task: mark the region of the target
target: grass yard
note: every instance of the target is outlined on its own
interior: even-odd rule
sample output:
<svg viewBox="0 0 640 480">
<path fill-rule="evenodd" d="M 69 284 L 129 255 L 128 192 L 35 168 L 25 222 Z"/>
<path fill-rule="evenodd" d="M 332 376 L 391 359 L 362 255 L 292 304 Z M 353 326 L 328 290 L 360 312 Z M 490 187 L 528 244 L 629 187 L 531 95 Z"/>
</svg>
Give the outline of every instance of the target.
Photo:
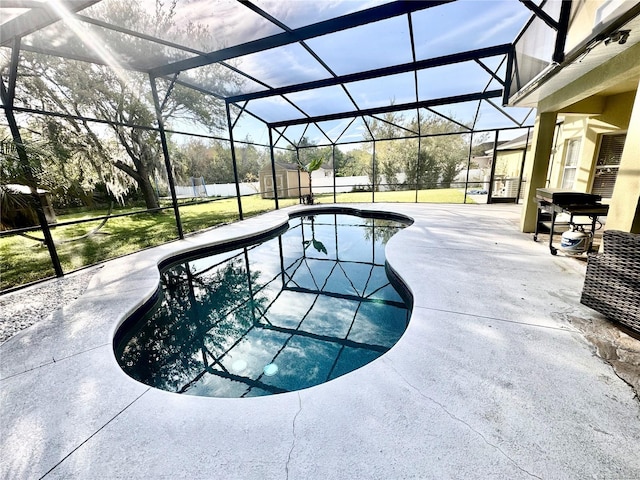
<svg viewBox="0 0 640 480">
<path fill-rule="evenodd" d="M 52 232 L 64 273 L 177 239 L 178 235 L 172 208 L 159 213 L 140 213 L 132 216 L 110 218 L 104 226 L 94 234 L 82 239 L 68 242 L 68 240 L 83 236 L 97 227 L 101 221 L 94 221 L 73 225 L 55 227 Z M 43 242 L 15 235 L 0 238 L 0 291 L 53 276 L 54 272 L 47 249 Z M 237 200 L 233 198 L 206 203 L 179 206 L 184 233 L 194 232 L 218 225 L 238 220 Z M 464 192 L 454 189 L 418 191 L 418 201 L 433 203 L 463 203 Z M 246 218 L 274 209 L 274 200 L 263 199 L 258 195 L 242 197 L 243 214 Z M 415 191 L 400 191 L 396 192 L 375 192 L 375 202 L 415 202 Z M 339 193 L 336 198 L 338 203 L 362 203 L 371 202 L 372 192 Z M 59 223 L 92 218 L 107 215 L 107 210 L 92 210 L 92 211 L 57 216 Z M 333 203 L 333 194 L 315 196 L 317 203 Z M 115 215 L 140 211 L 140 208 L 117 208 L 111 213 Z M 298 204 L 298 198 L 279 200 L 280 207 Z M 43 238 L 41 232 L 32 232 L 31 236 Z M 466 203 L 474 203 L 470 198 Z"/>
<path fill-rule="evenodd" d="M 423 203 L 449 203 L 460 204 L 464 202 L 464 191 L 457 189 L 435 189 L 431 190 L 422 190 L 418 191 L 418 202 Z M 397 191 L 375 192 L 375 202 L 406 203 L 412 203 L 416 202 L 416 193 L 414 189 L 410 191 Z M 372 192 L 358 192 L 356 193 L 340 193 L 336 195 L 336 203 L 366 203 L 372 201 Z M 332 203 L 333 195 L 315 195 L 321 204 L 325 198 Z M 471 198 L 467 198 L 467 203 L 476 203 Z"/>
</svg>

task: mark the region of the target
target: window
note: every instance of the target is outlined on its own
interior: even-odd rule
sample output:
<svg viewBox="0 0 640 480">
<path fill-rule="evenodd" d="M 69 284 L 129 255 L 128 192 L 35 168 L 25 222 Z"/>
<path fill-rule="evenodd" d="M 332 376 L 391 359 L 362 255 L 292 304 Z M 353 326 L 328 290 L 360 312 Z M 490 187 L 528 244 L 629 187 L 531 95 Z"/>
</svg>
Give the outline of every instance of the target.
<svg viewBox="0 0 640 480">
<path fill-rule="evenodd" d="M 600 195 L 604 198 L 611 198 L 618 172 L 626 137 L 626 134 L 617 134 L 615 135 L 603 135 L 597 160 L 592 189 L 592 193 Z"/>
<path fill-rule="evenodd" d="M 580 139 L 572 139 L 567 141 L 565 152 L 565 158 L 563 175 L 561 188 L 565 189 L 572 189 L 574 186 L 576 175 L 579 156 L 580 144 Z"/>
</svg>

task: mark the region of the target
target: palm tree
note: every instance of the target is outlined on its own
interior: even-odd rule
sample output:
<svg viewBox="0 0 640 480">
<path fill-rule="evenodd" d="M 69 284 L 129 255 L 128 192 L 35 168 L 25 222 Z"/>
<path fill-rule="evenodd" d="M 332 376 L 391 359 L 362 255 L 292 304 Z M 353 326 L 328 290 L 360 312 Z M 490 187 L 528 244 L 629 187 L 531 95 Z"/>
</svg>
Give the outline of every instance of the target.
<svg viewBox="0 0 640 480">
<path fill-rule="evenodd" d="M 306 203 L 311 205 L 313 203 L 312 180 L 312 172 L 319 169 L 322 164 L 323 160 L 321 157 L 316 157 L 306 164 L 304 164 L 298 159 L 298 166 L 299 170 L 307 173 L 309 181 L 309 192 Z"/>
<path fill-rule="evenodd" d="M 39 219 L 37 211 L 39 206 L 45 211 L 40 195 L 45 192 L 38 187 L 39 180 L 44 174 L 43 164 L 46 158 L 50 158 L 53 154 L 47 143 L 42 141 L 30 141 L 19 143 L 7 136 L 0 139 L 0 210 L 2 214 L 0 221 L 0 230 L 6 230 L 39 224 Z M 18 148 L 22 148 L 28 159 L 29 165 L 23 165 L 19 155 Z"/>
</svg>

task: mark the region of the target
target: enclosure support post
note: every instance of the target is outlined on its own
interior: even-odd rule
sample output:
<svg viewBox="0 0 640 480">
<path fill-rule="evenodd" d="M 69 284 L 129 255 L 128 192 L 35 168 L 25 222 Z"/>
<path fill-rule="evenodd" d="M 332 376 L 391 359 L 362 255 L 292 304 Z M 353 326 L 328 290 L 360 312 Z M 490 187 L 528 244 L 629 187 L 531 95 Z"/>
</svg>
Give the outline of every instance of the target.
<svg viewBox="0 0 640 480">
<path fill-rule="evenodd" d="M 464 197 L 463 204 L 466 204 L 469 179 L 472 153 L 473 143 L 473 132 L 471 132 L 470 137 L 469 143 L 468 158 L 467 167 L 467 171 L 464 189 Z"/>
<path fill-rule="evenodd" d="M 495 130 L 495 136 L 493 150 L 491 170 L 488 189 L 487 190 L 487 202 L 488 204 L 492 203 L 492 199 L 494 178 L 496 166 L 499 130 Z"/>
<path fill-rule="evenodd" d="M 301 170 L 300 165 L 301 165 L 299 152 L 300 152 L 299 146 L 297 144 L 296 146 L 296 164 L 298 165 L 297 174 L 298 193 L 300 201 L 304 203 L 303 198 L 301 182 Z M 311 188 L 310 190 L 310 195 L 311 193 Z M 287 192 L 289 191 L 287 188 Z"/>
<path fill-rule="evenodd" d="M 176 225 L 179 239 L 184 239 L 184 235 L 178 205 L 174 179 L 172 171 L 166 135 L 156 84 L 156 79 L 151 75 L 149 75 L 150 84 L 155 107 L 160 136 L 161 143 L 169 187 L 172 199 L 173 208 L 176 221 Z"/>
<path fill-rule="evenodd" d="M 422 148 L 422 135 L 420 132 L 420 112 L 418 112 L 418 160 L 416 163 L 416 203 L 418 203 L 418 190 L 420 187 L 420 151 Z"/>
<path fill-rule="evenodd" d="M 4 81 L 0 80 L 0 91 L 2 102 L 5 107 L 5 113 L 24 175 L 26 182 L 30 189 L 34 207 L 44 235 L 44 241 L 47 246 L 55 273 L 58 278 L 64 275 L 50 229 L 42 206 L 42 202 L 37 192 L 37 183 L 30 165 L 27 152 L 21 137 L 20 131 L 13 112 L 17 74 L 20 46 L 20 37 L 14 37 L 12 45 L 12 52 L 9 76 L 9 90 L 5 86 Z"/>
<path fill-rule="evenodd" d="M 275 165 L 274 147 L 273 143 L 272 128 L 270 127 L 268 128 L 269 138 L 270 151 L 271 163 L 272 175 L 274 194 L 275 207 L 277 211 L 279 208 L 279 201 L 277 189 L 277 183 Z"/>
<path fill-rule="evenodd" d="M 372 158 L 372 178 L 373 182 L 372 189 L 372 203 L 375 203 L 375 192 L 377 187 L 376 180 L 377 180 L 376 173 L 377 175 L 376 168 L 376 143 L 374 139 L 373 143 Z"/>
<path fill-rule="evenodd" d="M 523 178 L 526 158 L 527 152 L 527 148 L 529 141 L 531 130 L 531 126 L 527 130 L 527 135 L 521 164 L 519 180 L 517 192 L 516 199 L 515 203 L 518 205 L 521 192 Z"/>
<path fill-rule="evenodd" d="M 562 1 L 558 22 L 558 27 L 556 30 L 556 38 L 553 56 L 553 61 L 559 63 L 563 62 L 565 57 L 564 51 L 571 13 L 572 1 Z"/>
<path fill-rule="evenodd" d="M 336 146 L 334 142 L 332 145 L 332 157 L 333 179 L 333 204 L 337 203 L 336 186 L 336 175 L 335 154 L 335 150 Z"/>
<path fill-rule="evenodd" d="M 237 162 L 235 150 L 235 144 L 233 134 L 233 125 L 231 121 L 231 116 L 229 102 L 225 102 L 228 125 L 229 135 L 230 141 L 232 162 L 236 192 L 238 207 L 239 215 L 239 219 L 243 221 L 243 214 L 239 181 L 238 175 Z"/>
</svg>

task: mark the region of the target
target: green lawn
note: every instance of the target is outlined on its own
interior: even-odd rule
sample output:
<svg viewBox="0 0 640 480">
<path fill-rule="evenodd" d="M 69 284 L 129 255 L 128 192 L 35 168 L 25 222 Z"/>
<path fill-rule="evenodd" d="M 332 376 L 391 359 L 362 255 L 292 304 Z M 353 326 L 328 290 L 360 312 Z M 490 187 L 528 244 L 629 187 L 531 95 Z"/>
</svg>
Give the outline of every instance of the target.
<svg viewBox="0 0 640 480">
<path fill-rule="evenodd" d="M 454 203 L 459 204 L 464 202 L 464 192 L 457 189 L 436 189 L 432 190 L 422 190 L 418 191 L 418 202 L 423 203 Z M 410 203 L 416 202 L 416 192 L 414 191 L 397 191 L 375 192 L 375 202 Z M 341 193 L 336 195 L 336 203 L 345 203 L 372 202 L 372 192 L 359 192 L 357 193 Z M 322 203 L 325 198 L 332 201 L 333 194 L 325 196 L 317 196 Z M 467 203 L 475 203 L 471 198 L 467 198 Z"/>
<path fill-rule="evenodd" d="M 65 243 L 65 240 L 77 238 L 96 228 L 100 222 L 96 221 L 68 226 L 60 226 L 52 229 L 63 271 L 67 273 L 74 270 L 176 239 L 178 235 L 172 208 L 159 213 L 141 213 L 131 216 L 110 218 L 98 232 L 80 240 Z M 0 291 L 55 275 L 48 251 L 42 242 L 16 235 L 0 238 Z M 237 200 L 233 198 L 198 204 L 181 206 L 180 213 L 185 233 L 193 232 L 221 224 L 238 220 Z M 442 203 L 463 203 L 464 192 L 454 189 L 419 191 L 418 198 L 419 202 Z M 244 218 L 274 209 L 274 200 L 262 199 L 259 195 L 241 198 Z M 376 202 L 415 202 L 415 191 L 400 192 L 376 192 L 375 197 Z M 93 210 L 57 216 L 59 223 L 107 215 L 107 210 Z M 356 203 L 371 202 L 371 192 L 337 194 L 337 203 Z M 333 194 L 316 196 L 317 203 L 333 203 Z M 113 210 L 112 215 L 140 211 L 140 208 L 118 208 Z M 279 200 L 280 207 L 298 204 L 298 198 Z M 35 232 L 31 236 L 43 237 L 40 233 Z"/>
</svg>

